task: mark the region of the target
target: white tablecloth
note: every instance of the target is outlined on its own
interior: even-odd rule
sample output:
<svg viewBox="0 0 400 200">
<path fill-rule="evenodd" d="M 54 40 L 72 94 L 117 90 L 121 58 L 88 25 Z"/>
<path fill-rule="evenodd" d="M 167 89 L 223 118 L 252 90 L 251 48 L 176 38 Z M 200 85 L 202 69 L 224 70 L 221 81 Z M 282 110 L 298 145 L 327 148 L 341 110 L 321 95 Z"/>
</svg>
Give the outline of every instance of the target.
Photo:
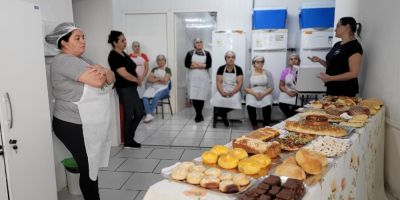
<svg viewBox="0 0 400 200">
<path fill-rule="evenodd" d="M 307 193 L 303 199 L 308 200 L 331 200 L 335 199 L 342 200 L 352 200 L 356 199 L 363 200 L 383 200 L 387 199 L 385 195 L 384 186 L 384 144 L 385 122 L 385 107 L 383 107 L 376 115 L 369 119 L 369 123 L 362 128 L 359 128 L 350 138 L 352 145 L 345 154 L 337 158 L 333 161 L 332 166 L 319 183 L 307 188 Z M 194 186 L 169 180 L 163 180 L 150 187 L 143 200 L 195 200 L 225 200 L 236 199 L 236 195 L 229 195 L 211 191 Z M 278 127 L 283 124 L 277 124 Z"/>
</svg>

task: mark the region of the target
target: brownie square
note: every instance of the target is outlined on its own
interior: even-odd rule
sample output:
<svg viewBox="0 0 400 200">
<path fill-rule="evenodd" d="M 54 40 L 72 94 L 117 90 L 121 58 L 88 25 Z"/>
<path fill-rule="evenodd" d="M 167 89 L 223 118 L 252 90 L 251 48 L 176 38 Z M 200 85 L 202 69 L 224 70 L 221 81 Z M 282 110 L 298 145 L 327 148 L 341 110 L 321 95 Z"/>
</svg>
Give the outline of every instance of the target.
<svg viewBox="0 0 400 200">
<path fill-rule="evenodd" d="M 260 200 L 272 200 L 271 196 L 264 194 L 262 195 L 257 199 Z"/>
<path fill-rule="evenodd" d="M 276 197 L 286 200 L 294 200 L 296 199 L 295 195 L 296 197 L 296 194 L 294 190 L 286 189 L 284 189 L 280 191 L 276 196 Z"/>
<path fill-rule="evenodd" d="M 256 187 L 259 188 L 263 189 L 267 191 L 271 188 L 271 186 L 265 183 L 261 183 Z"/>
<path fill-rule="evenodd" d="M 281 188 L 278 186 L 274 186 L 270 189 L 272 190 L 269 190 L 268 194 L 274 197 L 278 194 Z"/>
<path fill-rule="evenodd" d="M 280 186 L 281 184 L 281 180 L 279 176 L 272 175 L 268 176 L 265 180 L 264 178 L 263 183 L 265 183 L 272 186 Z"/>
</svg>

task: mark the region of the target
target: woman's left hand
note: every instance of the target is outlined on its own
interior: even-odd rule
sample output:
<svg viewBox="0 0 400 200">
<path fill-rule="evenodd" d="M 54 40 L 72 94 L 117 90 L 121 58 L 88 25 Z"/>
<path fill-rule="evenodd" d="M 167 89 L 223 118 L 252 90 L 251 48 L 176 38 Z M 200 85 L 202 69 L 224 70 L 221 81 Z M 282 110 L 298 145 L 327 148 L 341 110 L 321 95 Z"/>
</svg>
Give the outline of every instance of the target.
<svg viewBox="0 0 400 200">
<path fill-rule="evenodd" d="M 317 77 L 320 78 L 324 83 L 327 82 L 332 81 L 332 76 L 328 75 L 324 73 L 319 73 L 321 74 Z"/>
</svg>

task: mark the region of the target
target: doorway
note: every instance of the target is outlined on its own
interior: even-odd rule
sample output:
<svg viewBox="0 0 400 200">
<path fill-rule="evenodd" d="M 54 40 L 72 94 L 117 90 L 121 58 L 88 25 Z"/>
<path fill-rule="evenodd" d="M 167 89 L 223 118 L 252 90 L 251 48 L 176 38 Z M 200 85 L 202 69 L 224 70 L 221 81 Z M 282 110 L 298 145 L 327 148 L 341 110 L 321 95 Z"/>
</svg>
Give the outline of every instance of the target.
<svg viewBox="0 0 400 200">
<path fill-rule="evenodd" d="M 190 102 L 188 98 L 187 87 L 187 79 L 188 69 L 184 65 L 185 56 L 189 50 L 193 49 L 193 40 L 198 37 L 202 39 L 204 45 L 204 49 L 211 53 L 212 35 L 212 31 L 217 29 L 217 12 L 180 12 L 174 14 L 175 32 L 175 47 L 177 70 L 177 99 L 177 112 L 185 108 L 190 106 Z"/>
</svg>

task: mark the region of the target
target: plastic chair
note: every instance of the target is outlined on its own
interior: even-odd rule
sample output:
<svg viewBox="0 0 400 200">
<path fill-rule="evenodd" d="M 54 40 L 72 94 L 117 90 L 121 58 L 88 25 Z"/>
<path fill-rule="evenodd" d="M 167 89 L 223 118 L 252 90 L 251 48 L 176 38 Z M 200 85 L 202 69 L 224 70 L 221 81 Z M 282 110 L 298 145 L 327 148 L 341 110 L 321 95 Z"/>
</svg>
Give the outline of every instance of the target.
<svg viewBox="0 0 400 200">
<path fill-rule="evenodd" d="M 170 100 L 170 96 L 169 93 L 166 97 L 159 99 L 159 100 L 156 107 L 156 114 L 158 114 L 158 107 L 161 106 L 161 109 L 162 119 L 164 119 L 164 106 L 165 104 L 169 105 L 171 115 L 173 115 L 172 108 Z M 169 91 L 171 91 L 172 86 L 172 82 L 170 81 L 169 80 L 168 87 Z"/>
</svg>

